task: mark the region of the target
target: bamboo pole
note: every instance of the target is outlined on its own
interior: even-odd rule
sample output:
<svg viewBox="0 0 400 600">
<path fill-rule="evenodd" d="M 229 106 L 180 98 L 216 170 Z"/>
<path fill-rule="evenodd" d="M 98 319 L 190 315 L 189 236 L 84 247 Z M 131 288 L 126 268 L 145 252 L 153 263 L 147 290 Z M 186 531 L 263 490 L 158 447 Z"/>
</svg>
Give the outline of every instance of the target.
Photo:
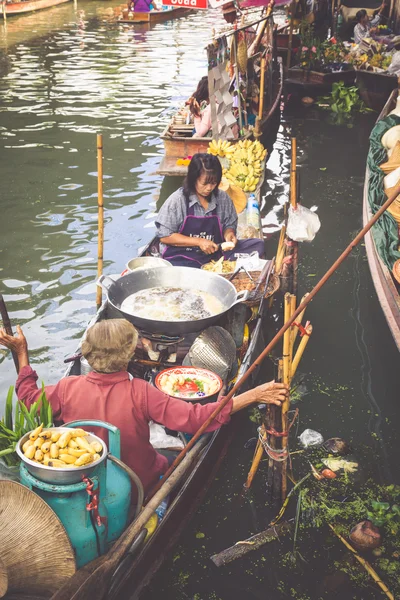
<svg viewBox="0 0 400 600">
<path fill-rule="evenodd" d="M 296 322 L 297 323 L 301 326 L 302 322 L 305 312 L 305 308 L 300 314 Z M 296 326 L 294 326 L 293 341 L 293 346 L 295 342 L 299 331 L 299 328 Z M 306 293 L 303 297 L 301 301 L 302 304 L 308 296 L 310 294 Z"/>
<path fill-rule="evenodd" d="M 311 324 L 306 327 L 306 334 L 302 338 L 292 362 L 291 369 L 291 379 L 295 376 L 297 369 L 299 363 L 306 347 L 310 338 L 313 329 Z"/>
<path fill-rule="evenodd" d="M 296 1 L 292 0 L 291 4 L 290 13 L 291 14 L 289 32 L 288 48 L 287 57 L 286 68 L 289 69 L 291 65 L 292 48 L 293 38 L 294 19 L 296 7 Z"/>
<path fill-rule="evenodd" d="M 265 76 L 266 64 L 266 60 L 263 56 L 261 59 L 260 83 L 259 96 L 259 110 L 255 125 L 254 132 L 255 137 L 260 137 L 262 134 L 262 130 L 261 125 L 263 113 L 264 106 L 265 86 Z"/>
<path fill-rule="evenodd" d="M 98 183 L 98 255 L 97 274 L 97 278 L 101 277 L 103 270 L 103 260 L 104 238 L 104 215 L 103 192 L 103 136 L 99 133 L 97 136 L 97 161 Z M 96 303 L 98 309 L 101 305 L 102 301 L 102 290 L 101 286 L 97 286 Z"/>
<path fill-rule="evenodd" d="M 6 23 L 7 17 L 6 0 L 2 0 L 2 10 L 4 22 L 5 25 Z"/>
<path fill-rule="evenodd" d="M 364 227 L 360 231 L 340 255 L 320 280 L 314 287 L 304 301 L 299 305 L 289 321 L 285 323 L 252 364 L 237 382 L 223 400 L 219 402 L 214 410 L 170 466 L 164 475 L 159 481 L 151 492 L 150 497 L 157 491 L 180 463 L 188 452 L 241 387 L 261 364 L 294 321 L 299 316 L 352 251 L 370 230 L 380 217 L 390 206 L 396 199 L 400 192 L 400 184 L 397 185 L 388 199 Z"/>
<path fill-rule="evenodd" d="M 329 522 L 328 525 L 333 532 L 340 540 L 346 547 L 346 548 L 352 552 L 355 557 L 366 570 L 373 579 L 390 600 L 395 600 L 395 598 L 386 585 L 381 579 L 378 574 L 366 560 L 358 554 L 358 553 L 335 529 Z"/>
<path fill-rule="evenodd" d="M 294 210 L 297 208 L 297 173 L 296 175 L 297 167 L 297 141 L 294 136 L 291 140 L 291 160 L 290 183 L 290 202 Z"/>
<path fill-rule="evenodd" d="M 290 365 L 291 365 L 293 357 L 294 340 L 294 336 L 296 327 L 293 324 L 290 330 Z M 291 294 L 290 299 L 290 314 L 291 316 L 294 312 L 296 308 L 296 296 L 295 294 Z"/>
<path fill-rule="evenodd" d="M 6 304 L 2 294 L 0 294 L 0 313 L 3 324 L 4 329 L 8 335 L 12 336 L 14 335 Z M 12 356 L 16 370 L 17 374 L 19 373 L 19 362 L 18 357 L 15 351 L 11 350 Z"/>
<path fill-rule="evenodd" d="M 287 384 L 290 388 L 291 372 L 291 335 L 291 329 L 288 327 L 283 336 L 283 383 Z M 290 403 L 290 399 L 289 397 L 282 403 L 281 412 L 281 432 L 288 432 L 288 414 Z M 291 294 L 287 293 L 284 298 L 284 323 L 290 322 L 292 306 Z M 287 485 L 286 471 L 287 461 L 282 461 L 281 466 L 281 475 L 282 479 L 281 488 L 281 497 L 283 501 L 286 497 Z M 287 436 L 282 436 L 282 450 L 287 450 L 288 444 L 288 440 Z"/>
<path fill-rule="evenodd" d="M 262 443 L 258 440 L 250 469 L 244 487 L 248 490 L 251 486 L 255 475 L 258 469 L 260 463 L 263 456 L 264 450 Z"/>
<path fill-rule="evenodd" d="M 282 268 L 282 264 L 284 256 L 284 250 L 285 248 L 284 243 L 286 232 L 286 225 L 284 224 L 281 228 L 277 251 L 276 255 L 275 270 L 277 274 L 280 274 Z"/>
</svg>

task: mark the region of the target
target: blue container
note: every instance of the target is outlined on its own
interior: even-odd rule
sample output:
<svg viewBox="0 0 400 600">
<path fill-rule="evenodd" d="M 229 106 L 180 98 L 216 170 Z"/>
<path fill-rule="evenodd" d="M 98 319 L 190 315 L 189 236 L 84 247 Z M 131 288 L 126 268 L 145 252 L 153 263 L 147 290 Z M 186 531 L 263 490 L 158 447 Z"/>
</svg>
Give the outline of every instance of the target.
<svg viewBox="0 0 400 600">
<path fill-rule="evenodd" d="M 30 474 L 22 462 L 20 468 L 21 482 L 45 500 L 57 515 L 63 524 L 71 541 L 76 557 L 77 568 L 80 568 L 90 561 L 107 552 L 109 545 L 115 541 L 123 532 L 127 524 L 131 495 L 131 484 L 130 479 L 126 472 L 110 461 L 103 461 L 91 474 L 90 481 L 94 484 L 90 491 L 97 496 L 98 507 L 97 511 L 87 509 L 88 503 L 93 502 L 94 496 L 89 494 L 87 481 L 66 485 L 54 485 L 40 481 Z M 77 421 L 65 425 L 69 427 L 92 426 L 107 428 L 109 432 L 109 445 L 110 453 L 120 459 L 120 434 L 119 429 L 108 423 L 97 421 Z"/>
</svg>

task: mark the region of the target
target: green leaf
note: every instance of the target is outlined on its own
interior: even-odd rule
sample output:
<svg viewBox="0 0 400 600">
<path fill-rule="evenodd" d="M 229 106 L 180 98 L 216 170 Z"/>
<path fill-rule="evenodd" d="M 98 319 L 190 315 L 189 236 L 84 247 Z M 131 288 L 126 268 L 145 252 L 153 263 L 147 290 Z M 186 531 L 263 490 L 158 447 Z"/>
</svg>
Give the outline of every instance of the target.
<svg viewBox="0 0 400 600">
<path fill-rule="evenodd" d="M 14 387 L 12 386 L 11 385 L 8 391 L 6 399 L 5 414 L 5 424 L 8 429 L 13 430 L 12 408 L 12 401 L 13 399 Z"/>
</svg>

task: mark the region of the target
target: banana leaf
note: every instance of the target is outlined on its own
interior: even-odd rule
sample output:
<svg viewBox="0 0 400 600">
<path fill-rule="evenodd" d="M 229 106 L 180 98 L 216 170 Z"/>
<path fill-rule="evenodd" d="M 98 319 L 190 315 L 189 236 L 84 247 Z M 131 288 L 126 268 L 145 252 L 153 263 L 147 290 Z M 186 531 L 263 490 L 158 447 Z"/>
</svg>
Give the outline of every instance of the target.
<svg viewBox="0 0 400 600">
<path fill-rule="evenodd" d="M 24 416 L 27 427 L 25 427 L 26 431 L 24 432 L 30 431 L 36 428 L 37 425 L 33 416 L 31 416 L 30 412 L 22 402 L 19 402 L 21 411 Z"/>
</svg>

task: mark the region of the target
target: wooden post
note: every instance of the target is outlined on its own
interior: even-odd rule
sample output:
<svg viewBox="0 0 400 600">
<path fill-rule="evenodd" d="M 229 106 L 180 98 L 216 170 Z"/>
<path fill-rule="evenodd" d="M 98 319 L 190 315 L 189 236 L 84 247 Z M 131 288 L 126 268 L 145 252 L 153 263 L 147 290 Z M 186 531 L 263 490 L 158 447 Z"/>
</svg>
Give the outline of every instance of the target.
<svg viewBox="0 0 400 600">
<path fill-rule="evenodd" d="M 297 208 L 297 198 L 298 194 L 297 185 L 297 141 L 294 136 L 291 141 L 291 164 L 290 187 L 290 202 L 293 209 L 296 210 Z M 293 273 L 292 284 L 292 293 L 297 295 L 298 279 L 298 242 L 293 242 L 293 259 L 292 269 Z"/>
<path fill-rule="evenodd" d="M 6 23 L 7 17 L 6 0 L 2 0 L 2 11 L 4 22 L 5 23 Z"/>
<path fill-rule="evenodd" d="M 234 32 L 233 37 L 233 44 L 235 64 L 235 73 L 237 89 L 238 106 L 239 116 L 239 123 L 240 135 L 243 135 L 243 119 L 241 107 L 240 85 L 239 70 L 238 66 L 237 49 L 237 43 L 236 32 Z"/>
<path fill-rule="evenodd" d="M 103 136 L 100 134 L 97 135 L 97 161 L 98 183 L 98 262 L 97 275 L 98 279 L 102 275 L 103 269 L 104 230 L 104 215 L 103 192 Z M 100 308 L 102 301 L 102 288 L 97 285 L 96 303 L 98 308 Z"/>
<path fill-rule="evenodd" d="M 311 324 L 305 328 L 306 334 L 302 338 L 295 355 L 292 362 L 291 366 L 291 370 L 290 377 L 292 379 L 296 372 L 299 363 L 306 347 L 310 338 L 313 329 Z"/>
<path fill-rule="evenodd" d="M 262 121 L 264 104 L 265 88 L 265 81 L 266 59 L 262 56 L 260 67 L 261 71 L 260 72 L 260 79 L 259 102 L 259 107 L 258 116 L 256 117 L 256 121 L 254 131 L 254 135 L 259 138 L 262 134 L 262 129 L 261 125 Z"/>
<path fill-rule="evenodd" d="M 290 20 L 289 35 L 288 46 L 287 59 L 286 68 L 289 69 L 291 65 L 292 48 L 293 36 L 293 31 L 294 25 L 293 27 L 295 13 L 296 9 L 296 0 L 292 0 L 290 7 L 290 13 L 291 17 Z"/>
</svg>

